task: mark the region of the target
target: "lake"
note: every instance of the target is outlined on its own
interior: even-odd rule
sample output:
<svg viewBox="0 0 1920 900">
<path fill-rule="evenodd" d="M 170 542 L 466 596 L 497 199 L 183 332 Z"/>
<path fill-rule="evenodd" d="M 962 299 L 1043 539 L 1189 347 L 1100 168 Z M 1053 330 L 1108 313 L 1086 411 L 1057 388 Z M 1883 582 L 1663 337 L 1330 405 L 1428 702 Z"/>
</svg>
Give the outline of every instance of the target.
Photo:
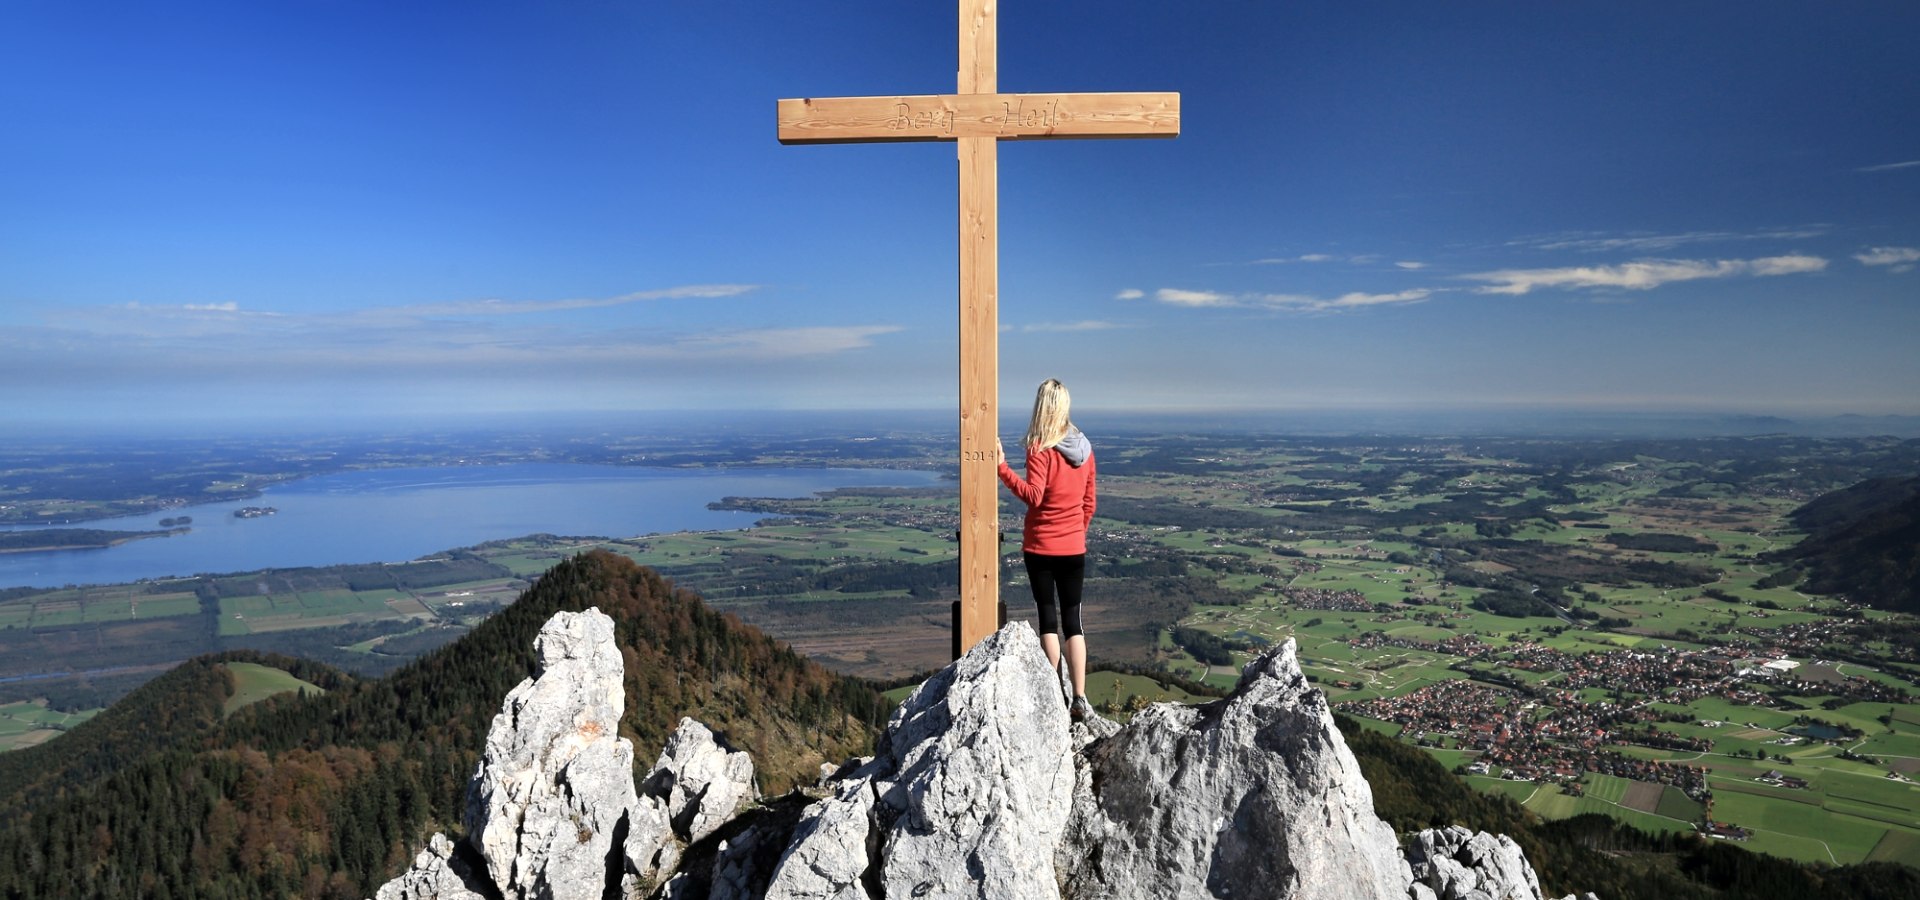
<svg viewBox="0 0 1920 900">
<path fill-rule="evenodd" d="M 751 512 L 709 510 L 707 504 L 727 496 L 800 497 L 835 488 L 877 486 L 918 487 L 938 484 L 939 472 L 875 469 L 744 468 L 678 469 L 560 464 L 516 464 L 499 466 L 386 469 L 336 473 L 273 486 L 255 498 L 172 509 L 151 514 L 88 522 L 75 526 L 111 530 L 156 530 L 162 518 L 192 516 L 191 531 L 183 535 L 137 540 L 106 549 L 0 554 L 0 587 L 122 583 L 148 578 L 368 562 L 398 562 L 482 542 L 543 532 L 563 535 L 627 537 L 653 533 L 746 528 L 765 515 Z M 250 506 L 276 508 L 276 515 L 241 519 L 233 511 Z"/>
</svg>

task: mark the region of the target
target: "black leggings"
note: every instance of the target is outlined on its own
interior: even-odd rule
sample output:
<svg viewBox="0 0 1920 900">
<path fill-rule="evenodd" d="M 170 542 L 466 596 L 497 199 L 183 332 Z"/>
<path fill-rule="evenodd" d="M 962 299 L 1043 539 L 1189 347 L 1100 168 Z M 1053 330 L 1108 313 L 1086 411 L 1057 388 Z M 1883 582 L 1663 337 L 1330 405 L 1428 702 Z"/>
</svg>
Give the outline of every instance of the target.
<svg viewBox="0 0 1920 900">
<path fill-rule="evenodd" d="M 1042 635 L 1059 633 L 1068 638 L 1082 635 L 1081 609 L 1082 591 L 1085 569 L 1085 555 L 1053 556 L 1025 552 L 1024 562 L 1037 607 Z M 1058 595 L 1058 610 L 1055 605 L 1056 588 Z"/>
</svg>

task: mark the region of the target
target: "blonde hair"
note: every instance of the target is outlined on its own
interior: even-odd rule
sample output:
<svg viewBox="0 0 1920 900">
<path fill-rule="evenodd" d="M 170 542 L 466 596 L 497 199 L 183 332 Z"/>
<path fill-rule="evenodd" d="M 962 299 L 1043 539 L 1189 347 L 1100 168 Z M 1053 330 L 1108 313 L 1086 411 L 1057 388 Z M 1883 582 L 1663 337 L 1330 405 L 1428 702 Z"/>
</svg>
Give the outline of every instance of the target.
<svg viewBox="0 0 1920 900">
<path fill-rule="evenodd" d="M 1050 378 L 1043 382 L 1037 390 L 1029 427 L 1024 438 L 1025 446 L 1044 450 L 1055 446 L 1066 436 L 1071 426 L 1069 417 L 1070 397 L 1068 390 L 1058 380 Z"/>
</svg>

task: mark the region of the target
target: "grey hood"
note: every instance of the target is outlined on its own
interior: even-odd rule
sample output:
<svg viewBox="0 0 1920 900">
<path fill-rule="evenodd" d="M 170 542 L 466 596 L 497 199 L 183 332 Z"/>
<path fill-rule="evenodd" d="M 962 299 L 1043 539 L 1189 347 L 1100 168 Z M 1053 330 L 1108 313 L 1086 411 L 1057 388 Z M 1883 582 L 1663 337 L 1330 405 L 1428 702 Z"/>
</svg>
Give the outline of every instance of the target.
<svg viewBox="0 0 1920 900">
<path fill-rule="evenodd" d="M 1090 441 L 1077 428 L 1070 426 L 1068 432 L 1055 447 L 1072 467 L 1078 468 L 1084 464 L 1091 455 L 1092 450 Z"/>
</svg>

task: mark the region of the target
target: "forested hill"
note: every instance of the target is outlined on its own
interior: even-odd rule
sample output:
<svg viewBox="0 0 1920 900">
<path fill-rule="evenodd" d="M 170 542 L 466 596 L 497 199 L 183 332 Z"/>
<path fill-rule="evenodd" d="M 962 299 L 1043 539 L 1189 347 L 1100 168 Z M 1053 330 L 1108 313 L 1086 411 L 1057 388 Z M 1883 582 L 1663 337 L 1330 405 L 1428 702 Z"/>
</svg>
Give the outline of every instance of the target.
<svg viewBox="0 0 1920 900">
<path fill-rule="evenodd" d="M 329 687 L 323 696 L 282 695 L 220 719 L 219 660 L 199 659 L 133 696 L 141 708 L 103 712 L 99 730 L 79 729 L 45 746 L 46 772 L 5 771 L 0 782 L 0 897 L 363 898 L 403 867 L 431 831 L 459 831 L 465 785 L 507 691 L 534 671 L 534 636 L 555 611 L 597 607 L 615 620 L 626 666 L 627 707 L 620 732 L 634 741 L 639 764 L 649 766 L 681 715 L 695 715 L 735 746 L 753 750 L 763 789 L 772 792 L 817 775 L 818 763 L 864 753 L 885 706 L 869 685 L 842 679 L 622 557 L 596 551 L 564 562 L 540 578 L 519 600 L 460 640 L 378 681 L 310 671 L 301 676 Z M 164 710 L 165 725 L 141 730 L 146 715 Z"/>
<path fill-rule="evenodd" d="M 1804 589 L 1819 593 L 1847 594 L 1857 601 L 1884 609 L 1920 612 L 1920 477 L 1874 479 L 1821 496 L 1796 510 L 1790 518 L 1808 537 L 1779 556 L 1800 561 L 1809 573 Z"/>
<path fill-rule="evenodd" d="M 317 662 L 241 649 L 192 659 L 135 690 L 109 709 L 52 742 L 0 755 L 0 820 L 55 792 L 79 789 L 142 756 L 177 748 L 198 749 L 218 731 L 237 686 L 227 663 L 253 663 L 278 669 L 324 689 L 336 690 L 351 684 L 351 677 Z"/>
</svg>

